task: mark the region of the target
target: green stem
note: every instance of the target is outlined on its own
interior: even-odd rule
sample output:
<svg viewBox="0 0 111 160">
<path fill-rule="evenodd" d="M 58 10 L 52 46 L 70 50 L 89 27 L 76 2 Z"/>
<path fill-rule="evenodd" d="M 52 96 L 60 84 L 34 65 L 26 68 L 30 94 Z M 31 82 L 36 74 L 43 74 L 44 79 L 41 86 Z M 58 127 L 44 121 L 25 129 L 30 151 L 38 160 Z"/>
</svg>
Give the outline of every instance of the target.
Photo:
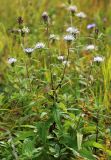
<svg viewBox="0 0 111 160">
<path fill-rule="evenodd" d="M 30 79 L 30 75 L 27 64 L 26 62 L 26 74 L 29 81 L 29 85 L 30 93 L 32 91 L 32 87 Z"/>
<path fill-rule="evenodd" d="M 60 81 L 57 87 L 56 86 L 56 90 L 59 88 L 61 88 L 62 83 L 64 79 L 67 67 L 67 64 L 69 59 L 70 51 L 69 46 L 67 50 L 67 55 L 66 62 L 64 67 L 62 76 Z"/>
</svg>

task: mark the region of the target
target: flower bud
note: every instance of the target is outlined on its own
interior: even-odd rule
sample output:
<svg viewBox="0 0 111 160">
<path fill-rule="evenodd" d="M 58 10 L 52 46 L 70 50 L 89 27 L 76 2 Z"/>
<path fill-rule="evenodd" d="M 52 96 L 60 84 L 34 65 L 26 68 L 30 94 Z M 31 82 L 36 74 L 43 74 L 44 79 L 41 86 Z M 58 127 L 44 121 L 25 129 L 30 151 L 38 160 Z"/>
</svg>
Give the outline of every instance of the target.
<svg viewBox="0 0 111 160">
<path fill-rule="evenodd" d="M 43 12 L 42 17 L 42 19 L 45 21 L 43 22 L 48 22 L 48 19 L 49 17 L 47 12 Z"/>
<path fill-rule="evenodd" d="M 19 25 L 23 24 L 23 19 L 20 15 L 17 20 Z"/>
</svg>

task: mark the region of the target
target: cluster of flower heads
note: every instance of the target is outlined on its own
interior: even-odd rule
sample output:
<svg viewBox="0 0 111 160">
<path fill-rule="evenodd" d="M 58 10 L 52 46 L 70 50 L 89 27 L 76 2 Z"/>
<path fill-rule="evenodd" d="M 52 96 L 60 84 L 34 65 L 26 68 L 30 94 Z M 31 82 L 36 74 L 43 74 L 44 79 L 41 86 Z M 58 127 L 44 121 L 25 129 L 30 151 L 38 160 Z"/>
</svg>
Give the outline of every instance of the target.
<svg viewBox="0 0 111 160">
<path fill-rule="evenodd" d="M 68 27 L 66 30 L 68 33 L 76 35 L 77 34 L 81 32 L 77 29 L 79 28 L 72 27 Z"/>
<path fill-rule="evenodd" d="M 64 36 L 64 40 L 68 42 L 70 42 L 74 40 L 75 40 L 77 34 L 78 34 L 81 32 L 78 30 L 79 29 L 73 26 L 71 26 L 67 28 L 66 31 L 68 34 Z M 77 6 L 73 5 L 71 5 L 68 7 L 68 11 L 72 13 L 71 14 L 76 16 L 77 17 L 81 19 L 84 18 L 88 17 L 87 16 L 84 12 L 76 12 L 78 11 Z"/>
<path fill-rule="evenodd" d="M 77 7 L 78 6 L 72 5 L 68 7 L 68 9 L 72 14 L 72 15 L 76 14 L 74 15 L 80 18 L 86 18 L 88 16 L 83 12 L 79 12 L 77 13 L 78 10 Z"/>
<path fill-rule="evenodd" d="M 77 12 L 78 10 L 76 5 L 70 5 L 68 8 L 68 9 L 72 14 L 73 15 L 74 15 L 79 18 L 82 19 L 86 18 L 87 17 L 86 13 L 85 13 L 81 11 L 82 12 Z M 92 24 L 88 24 L 87 27 L 88 31 L 90 29 L 92 29 L 96 27 L 96 24 L 94 23 L 90 23 Z M 69 4 L 70 4 L 70 3 L 69 2 Z M 78 33 L 78 32 L 77 31 L 77 33 Z"/>
<path fill-rule="evenodd" d="M 76 39 L 76 35 L 80 33 L 80 31 L 75 27 L 71 26 L 67 28 L 66 31 L 67 33 L 69 33 L 64 36 L 64 40 L 68 43 L 70 43 Z M 34 50 L 39 49 L 40 49 L 40 50 L 45 48 L 45 44 L 41 42 L 39 42 L 32 48 L 25 48 L 23 47 L 24 52 L 30 57 L 31 55 L 34 51 Z M 75 16 L 81 19 L 84 18 L 88 17 L 87 16 L 84 12 L 76 12 L 78 11 L 77 6 L 73 5 L 72 5 L 68 7 L 68 10 L 73 14 L 71 15 L 75 14 Z M 89 51 L 97 50 L 97 46 L 96 46 L 92 44 L 85 46 L 84 49 L 84 50 Z M 48 24 L 49 20 L 49 16 L 47 12 L 46 11 L 42 13 L 42 18 L 44 22 Z M 68 67 L 70 65 L 70 61 L 66 61 L 64 57 L 64 56 L 60 55 L 62 56 L 58 56 L 58 60 L 61 60 L 64 65 L 65 63 Z M 18 29 L 17 32 L 22 33 L 28 33 L 30 32 L 29 28 L 24 26 L 22 29 Z M 55 40 L 59 40 L 59 37 L 58 36 L 54 34 L 50 34 L 49 36 L 49 40 L 53 41 L 54 42 Z M 104 57 L 99 56 L 95 56 L 97 57 L 94 57 L 93 61 L 96 62 L 102 62 L 104 61 Z M 14 58 L 9 58 L 8 61 L 9 64 L 14 64 L 17 60 Z M 94 23 L 87 25 L 87 29 L 91 29 L 96 27 L 96 24 Z M 20 17 L 19 23 L 22 24 L 23 22 L 23 21 Z"/>
<path fill-rule="evenodd" d="M 57 58 L 60 62 L 61 60 L 63 65 L 67 65 L 69 67 L 71 62 L 64 59 L 66 58 L 62 55 L 58 56 Z"/>
<path fill-rule="evenodd" d="M 27 34 L 31 31 L 30 30 L 28 27 L 24 26 L 20 29 L 21 28 L 16 29 L 12 29 L 11 31 L 12 33 L 16 33 L 21 34 L 19 33 L 23 34 Z"/>
<path fill-rule="evenodd" d="M 45 48 L 45 44 L 41 42 L 37 42 L 39 43 L 36 43 L 35 47 L 31 48 L 25 48 L 22 46 L 23 47 L 23 51 L 30 57 L 32 53 L 33 53 L 35 49 L 44 49 Z M 13 65 L 17 60 L 16 58 L 9 58 L 8 61 L 9 64 Z"/>
<path fill-rule="evenodd" d="M 36 43 L 36 45 L 32 48 L 23 48 L 24 52 L 29 56 L 31 56 L 32 52 L 37 49 L 40 49 L 41 50 L 45 48 L 45 44 L 41 42 L 40 42 Z"/>
<path fill-rule="evenodd" d="M 77 12 L 78 10 L 76 5 L 72 5 L 68 7 L 68 9 L 72 14 L 73 15 L 74 15 L 79 18 L 82 19 L 86 18 L 87 17 L 86 13 L 85 13 L 81 11 L 82 12 Z M 96 24 L 94 23 L 90 23 L 92 24 L 88 24 L 87 27 L 88 30 L 92 29 L 96 27 Z M 77 34 L 78 33 L 79 33 L 78 29 L 76 28 L 71 27 L 73 28 L 69 29 L 69 32 L 72 32 L 73 34 L 73 32 Z M 70 27 L 69 26 L 69 28 L 70 28 Z"/>
<path fill-rule="evenodd" d="M 67 33 L 69 33 L 64 36 L 64 40 L 70 43 L 76 39 L 76 35 L 80 33 L 81 32 L 77 29 L 79 28 L 73 27 L 68 27 L 66 30 Z"/>
</svg>

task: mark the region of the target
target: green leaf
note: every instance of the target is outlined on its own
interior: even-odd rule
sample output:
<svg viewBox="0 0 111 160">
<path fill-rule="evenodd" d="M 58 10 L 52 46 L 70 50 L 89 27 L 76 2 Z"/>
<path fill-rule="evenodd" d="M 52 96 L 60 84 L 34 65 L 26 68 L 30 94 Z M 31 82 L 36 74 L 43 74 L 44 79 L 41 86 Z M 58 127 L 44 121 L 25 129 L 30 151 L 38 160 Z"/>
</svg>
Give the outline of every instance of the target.
<svg viewBox="0 0 111 160">
<path fill-rule="evenodd" d="M 87 160 L 96 160 L 96 159 L 93 155 L 91 151 L 88 151 L 88 150 L 84 148 L 85 149 L 80 150 L 80 154 L 83 158 L 87 158 Z"/>
<path fill-rule="evenodd" d="M 45 117 L 44 116 L 48 115 L 47 114 L 46 112 L 42 112 L 40 116 L 41 119 Z"/>
<path fill-rule="evenodd" d="M 33 141 L 32 141 L 29 139 L 25 139 L 23 144 L 22 151 L 23 155 L 28 156 L 26 157 L 31 158 L 33 155 L 34 148 L 34 144 Z"/>
<path fill-rule="evenodd" d="M 83 134 L 82 134 L 78 132 L 77 135 L 77 140 L 78 150 L 82 149 L 81 148 L 83 138 Z"/>
<path fill-rule="evenodd" d="M 23 131 L 16 134 L 17 137 L 14 139 L 19 140 L 25 140 L 26 138 L 34 136 L 36 134 L 32 131 Z"/>
<path fill-rule="evenodd" d="M 35 129 L 36 127 L 32 125 L 21 125 L 21 127 L 26 128 L 30 128 Z"/>
<path fill-rule="evenodd" d="M 61 122 L 61 117 L 60 119 L 61 114 L 59 109 L 55 107 L 54 106 L 53 111 L 54 120 L 61 131 L 63 128 Z"/>
<path fill-rule="evenodd" d="M 104 149 L 104 146 L 102 144 L 95 142 L 93 142 L 93 147 L 100 149 Z"/>
<path fill-rule="evenodd" d="M 64 103 L 62 103 L 62 102 L 58 104 L 58 107 L 63 110 L 63 111 L 67 113 L 67 109 Z"/>
<path fill-rule="evenodd" d="M 37 124 L 37 128 L 39 136 L 39 137 L 43 143 L 46 143 L 47 138 L 48 134 L 49 123 L 45 122 L 38 122 Z"/>
<path fill-rule="evenodd" d="M 84 127 L 82 130 L 84 134 L 95 133 L 96 129 L 96 126 L 87 126 L 89 127 Z"/>
</svg>

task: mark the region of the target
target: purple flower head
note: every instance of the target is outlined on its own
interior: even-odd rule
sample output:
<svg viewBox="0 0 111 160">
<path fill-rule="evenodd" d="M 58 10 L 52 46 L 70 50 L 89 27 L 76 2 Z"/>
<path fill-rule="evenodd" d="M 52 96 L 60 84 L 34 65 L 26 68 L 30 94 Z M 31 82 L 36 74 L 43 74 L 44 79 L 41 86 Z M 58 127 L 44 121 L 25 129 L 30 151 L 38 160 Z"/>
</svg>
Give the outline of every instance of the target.
<svg viewBox="0 0 111 160">
<path fill-rule="evenodd" d="M 87 29 L 91 29 L 97 26 L 96 25 L 94 22 L 93 24 L 89 24 L 87 25 Z"/>
</svg>

